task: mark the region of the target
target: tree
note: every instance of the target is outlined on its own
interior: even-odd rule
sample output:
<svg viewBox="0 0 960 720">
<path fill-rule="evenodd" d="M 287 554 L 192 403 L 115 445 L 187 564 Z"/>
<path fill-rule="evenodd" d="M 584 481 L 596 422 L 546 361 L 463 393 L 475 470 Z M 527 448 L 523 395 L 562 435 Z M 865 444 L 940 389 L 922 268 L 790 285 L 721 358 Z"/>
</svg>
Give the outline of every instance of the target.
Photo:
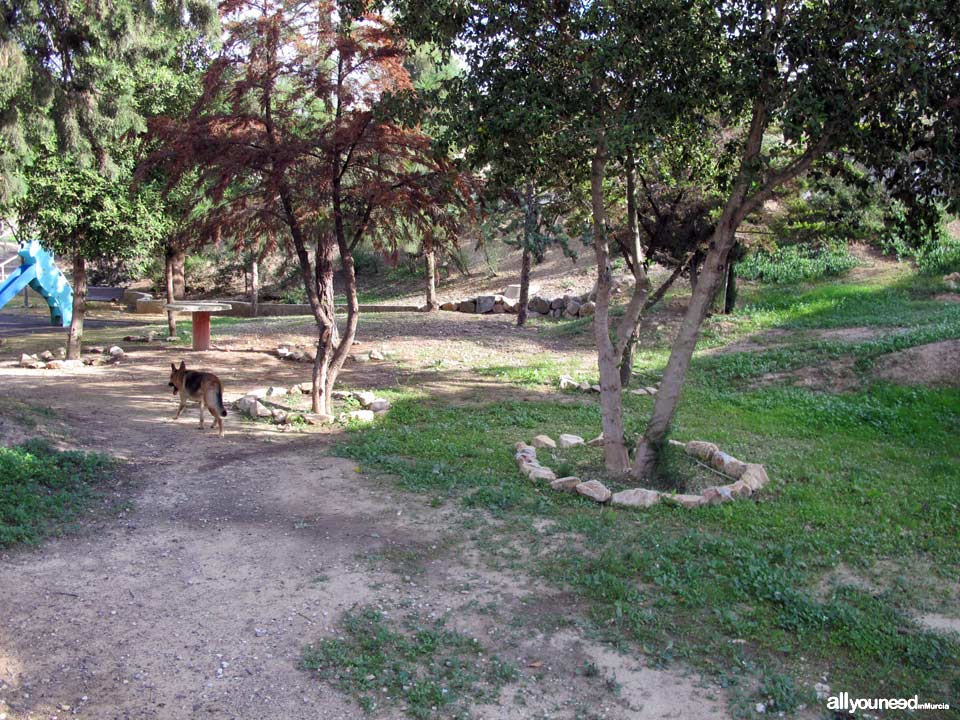
<svg viewBox="0 0 960 720">
<path fill-rule="evenodd" d="M 469 59 L 465 87 L 486 102 L 492 116 L 482 127 L 489 143 L 497 143 L 500 123 L 513 124 L 522 113 L 530 147 L 548 137 L 560 160 L 577 169 L 589 163 L 593 242 L 598 271 L 595 327 L 601 390 L 601 412 L 607 469 L 640 477 L 649 476 L 672 421 L 702 322 L 726 272 L 739 225 L 779 187 L 806 172 L 817 159 L 830 155 L 856 158 L 902 197 L 910 198 L 921 221 L 939 201 L 957 202 L 960 97 L 959 16 L 947 0 L 818 3 L 784 0 L 737 0 L 721 3 L 621 2 L 527 4 L 511 2 L 428 4 L 411 0 L 404 5 L 405 20 L 418 35 L 438 42 L 456 35 L 453 45 Z M 673 133 L 677 127 L 694 128 L 705 119 L 714 123 L 724 139 L 715 186 L 702 189 L 720 197 L 698 282 L 671 353 L 651 417 L 630 465 L 623 429 L 619 365 L 647 294 L 646 274 L 641 272 L 618 329 L 610 332 L 610 244 L 605 187 L 613 164 L 622 160 L 629 173 L 630 160 L 661 144 L 690 149 L 697 140 L 689 133 Z M 631 225 L 628 241 L 637 244 L 637 233 Z M 635 247 L 627 253 L 639 259 L 643 248 Z M 526 145 L 512 148 L 525 156 Z"/>
<path fill-rule="evenodd" d="M 121 256 L 139 246 L 156 246 L 169 230 L 164 217 L 153 212 L 155 199 L 144 193 L 133 195 L 129 193 L 129 174 L 110 181 L 94 168 L 80 166 L 70 159 L 63 160 L 52 150 L 38 158 L 27 175 L 27 191 L 17 201 L 20 228 L 42 239 L 45 246 L 59 253 L 72 256 L 73 266 L 74 316 L 69 330 L 67 352 L 68 359 L 79 359 L 85 312 L 86 282 L 86 264 L 88 260 Z"/>
<path fill-rule="evenodd" d="M 330 412 L 332 387 L 355 337 L 359 308 L 352 252 L 376 223 L 389 223 L 401 207 L 421 213 L 461 200 L 463 186 L 444 158 L 432 154 L 431 142 L 406 118 L 407 105 L 394 99 L 412 90 L 403 62 L 405 47 L 387 19 L 364 11 L 363 6 L 320 2 L 307 5 L 291 0 L 231 0 L 220 5 L 226 34 L 223 49 L 204 76 L 204 92 L 186 121 L 162 117 L 151 122 L 151 131 L 161 145 L 140 171 L 162 165 L 175 183 L 196 167 L 201 187 L 213 205 L 205 222 L 216 223 L 226 237 L 275 232 L 295 255 L 318 330 L 317 351 L 313 371 L 313 412 Z M 346 287 L 347 323 L 339 342 L 335 342 L 334 261 L 338 254 Z"/>
</svg>

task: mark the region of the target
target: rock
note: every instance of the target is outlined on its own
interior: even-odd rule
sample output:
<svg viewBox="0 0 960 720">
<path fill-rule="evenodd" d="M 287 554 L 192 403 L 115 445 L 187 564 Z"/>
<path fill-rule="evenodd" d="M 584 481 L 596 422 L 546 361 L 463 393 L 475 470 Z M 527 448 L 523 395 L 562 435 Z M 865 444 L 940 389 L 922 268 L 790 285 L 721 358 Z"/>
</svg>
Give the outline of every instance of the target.
<svg viewBox="0 0 960 720">
<path fill-rule="evenodd" d="M 291 354 L 291 350 L 285 346 L 279 346 L 276 350 L 276 355 L 282 359 L 286 357 Z"/>
<path fill-rule="evenodd" d="M 369 359 L 376 361 L 383 361 L 387 358 L 380 350 L 374 350 L 369 353 Z"/>
<path fill-rule="evenodd" d="M 943 280 L 950 288 L 955 290 L 960 289 L 960 272 L 955 272 L 944 276 Z"/>
<path fill-rule="evenodd" d="M 761 489 L 769 482 L 769 478 L 763 466 L 759 464 L 751 463 L 747 463 L 745 472 L 740 476 L 740 481 L 746 484 L 751 491 L 755 492 Z"/>
<path fill-rule="evenodd" d="M 719 504 L 723 502 L 731 501 L 734 499 L 728 488 L 724 486 L 725 487 L 708 487 L 702 491 L 701 496 L 705 504 Z"/>
<path fill-rule="evenodd" d="M 54 354 L 48 350 L 43 352 L 39 355 L 39 359 L 45 362 L 49 362 L 54 360 L 55 358 Z"/>
<path fill-rule="evenodd" d="M 362 410 L 357 410 L 342 414 L 341 419 L 348 421 L 371 422 L 375 419 L 375 413 L 371 410 L 364 409 Z"/>
<path fill-rule="evenodd" d="M 515 450 L 518 452 L 525 450 L 532 450 L 535 456 L 536 450 L 532 445 L 527 444 L 522 441 L 518 441 L 515 445 Z"/>
<path fill-rule="evenodd" d="M 61 347 L 57 349 L 57 357 L 62 360 L 62 359 L 66 359 L 67 351 L 66 347 Z"/>
<path fill-rule="evenodd" d="M 569 492 L 575 492 L 576 486 L 582 483 L 580 479 L 574 476 L 560 478 L 550 482 L 551 487 L 553 490 Z"/>
<path fill-rule="evenodd" d="M 103 354 L 105 352 L 105 348 L 102 346 L 91 346 L 87 348 L 89 353 Z"/>
<path fill-rule="evenodd" d="M 92 357 L 88 357 L 83 359 L 83 364 L 89 366 L 102 366 L 107 364 L 107 360 L 101 356 L 94 356 Z"/>
<path fill-rule="evenodd" d="M 117 359 L 121 359 L 124 357 L 124 353 L 123 349 L 118 346 L 111 346 L 108 351 L 108 354 L 113 358 Z"/>
<path fill-rule="evenodd" d="M 578 386 L 579 390 L 582 392 L 588 392 L 590 391 L 591 387 L 590 383 L 583 381 Z"/>
<path fill-rule="evenodd" d="M 507 286 L 502 293 L 505 298 L 513 300 L 519 300 L 521 288 L 520 284 L 513 284 Z M 539 286 L 533 283 L 529 283 L 528 288 L 528 298 L 536 295 L 539 291 Z"/>
<path fill-rule="evenodd" d="M 517 314 L 519 311 L 519 303 L 504 302 L 505 312 L 509 314 Z"/>
<path fill-rule="evenodd" d="M 367 407 L 377 399 L 375 394 L 370 391 L 361 391 L 352 393 L 354 398 L 356 398 L 365 409 Z"/>
<path fill-rule="evenodd" d="M 476 298 L 476 312 L 479 314 L 483 314 L 491 312 L 496 302 L 496 298 L 493 296 L 480 296 Z"/>
<path fill-rule="evenodd" d="M 566 304 L 564 312 L 564 317 L 575 318 L 579 316 L 580 303 L 578 299 L 573 298 Z"/>
<path fill-rule="evenodd" d="M 658 491 L 641 488 L 633 488 L 616 493 L 612 496 L 611 501 L 614 505 L 619 505 L 629 507 L 647 508 L 660 502 L 660 494 Z"/>
<path fill-rule="evenodd" d="M 289 418 L 289 414 L 285 411 L 277 408 L 272 408 L 271 412 L 273 419 L 277 424 L 286 424 Z"/>
<path fill-rule="evenodd" d="M 260 399 L 267 397 L 269 392 L 269 388 L 257 388 L 246 393 L 247 396 L 251 396 Z"/>
<path fill-rule="evenodd" d="M 719 448 L 715 444 L 703 441 L 699 441 L 694 440 L 685 444 L 685 452 L 689 455 L 709 463 L 714 453 L 719 452 Z"/>
<path fill-rule="evenodd" d="M 52 360 L 45 363 L 45 368 L 49 370 L 59 370 L 63 368 L 61 361 L 57 360 Z"/>
<path fill-rule="evenodd" d="M 349 356 L 353 361 L 361 363 L 366 363 L 370 361 L 369 354 L 363 353 L 355 353 Z"/>
<path fill-rule="evenodd" d="M 506 308 L 505 303 L 501 302 L 496 302 L 493 307 L 491 311 L 494 314 L 503 314 L 506 312 Z"/>
<path fill-rule="evenodd" d="M 297 384 L 291 388 L 291 392 L 299 392 L 302 394 L 312 394 L 312 381 Z"/>
<path fill-rule="evenodd" d="M 648 394 L 646 389 L 644 388 L 636 388 L 638 389 L 633 389 L 629 391 L 631 394 L 640 395 L 646 396 Z"/>
<path fill-rule="evenodd" d="M 718 450 L 713 455 L 710 462 L 714 468 L 736 479 L 740 478 L 747 469 L 747 464 L 728 454 Z"/>
<path fill-rule="evenodd" d="M 559 437 L 559 448 L 568 448 L 586 444 L 583 438 L 579 436 L 571 434 L 561 434 Z"/>
<path fill-rule="evenodd" d="M 255 395 L 249 394 L 234 402 L 234 406 L 238 412 L 249 417 L 255 418 L 262 417 L 272 417 L 273 413 L 270 409 L 263 405 Z"/>
<path fill-rule="evenodd" d="M 271 386 L 266 389 L 266 397 L 284 396 L 288 394 L 289 392 L 287 388 L 280 387 L 276 386 Z"/>
<path fill-rule="evenodd" d="M 562 309 L 564 305 L 564 300 L 561 296 L 550 301 L 550 309 L 555 310 Z"/>
<path fill-rule="evenodd" d="M 535 295 L 528 299 L 528 310 L 541 314 L 546 314 L 551 309 L 550 302 L 538 295 Z"/>
<path fill-rule="evenodd" d="M 718 489 L 728 491 L 732 497 L 737 498 L 748 497 L 752 494 L 752 490 L 747 483 L 742 480 L 738 480 L 737 482 L 723 486 Z"/>
<path fill-rule="evenodd" d="M 602 434 L 597 437 L 585 443 L 589 446 L 594 447 L 604 447 L 604 439 Z"/>
<path fill-rule="evenodd" d="M 580 386 L 578 382 L 569 376 L 564 375 L 560 377 L 559 384 L 559 388 L 562 390 L 569 390 L 576 389 Z"/>
<path fill-rule="evenodd" d="M 446 302 L 440 305 L 440 310 L 447 311 L 455 311 L 457 308 L 457 304 L 452 302 Z"/>
<path fill-rule="evenodd" d="M 320 413 L 304 413 L 302 416 L 304 420 L 307 424 L 315 426 L 317 425 L 328 424 L 334 421 L 335 418 L 331 415 Z"/>
<path fill-rule="evenodd" d="M 458 311 L 462 313 L 476 313 L 476 301 L 463 301 L 458 304 Z"/>
<path fill-rule="evenodd" d="M 650 386 L 645 388 L 644 389 L 648 395 L 656 395 L 658 391 L 659 390 L 655 387 Z"/>
<path fill-rule="evenodd" d="M 170 336 L 165 337 L 165 342 L 176 342 L 180 339 L 178 337 L 174 335 L 170 335 Z"/>
<path fill-rule="evenodd" d="M 529 479 L 536 481 L 541 480 L 551 482 L 557 479 L 555 473 L 550 468 L 542 467 L 535 467 L 528 474 Z"/>
<path fill-rule="evenodd" d="M 661 493 L 661 498 L 666 504 L 677 505 L 686 508 L 695 508 L 704 505 L 706 501 L 701 495 Z"/>
<path fill-rule="evenodd" d="M 331 397 L 334 399 L 344 400 L 349 399 L 354 397 L 354 393 L 352 391 L 334 390 L 331 393 Z"/>
<path fill-rule="evenodd" d="M 389 409 L 391 405 L 389 401 L 384 399 L 376 399 L 371 403 L 369 404 L 368 409 L 376 413 L 381 413 L 385 412 Z"/>
<path fill-rule="evenodd" d="M 31 355 L 23 353 L 20 359 L 19 366 L 25 368 L 33 368 L 42 367 L 43 364 L 36 355 Z"/>
<path fill-rule="evenodd" d="M 556 448 L 556 443 L 553 439 L 546 435 L 539 435 L 534 437 L 531 444 L 536 448 Z"/>
<path fill-rule="evenodd" d="M 48 369 L 75 369 L 83 366 L 84 364 L 82 360 L 70 359 L 72 360 L 61 360 L 53 360 L 47 363 L 45 367 Z"/>
<path fill-rule="evenodd" d="M 536 461 L 523 460 L 518 464 L 518 468 L 521 474 L 528 477 L 534 472 L 545 469 Z"/>
<path fill-rule="evenodd" d="M 594 392 L 601 393 L 602 389 L 600 385 L 599 384 L 595 384 L 590 386 L 590 390 Z"/>
<path fill-rule="evenodd" d="M 606 503 L 611 499 L 612 493 L 604 484 L 596 480 L 591 480 L 579 484 L 575 486 L 575 491 L 580 494 L 601 503 Z"/>
</svg>

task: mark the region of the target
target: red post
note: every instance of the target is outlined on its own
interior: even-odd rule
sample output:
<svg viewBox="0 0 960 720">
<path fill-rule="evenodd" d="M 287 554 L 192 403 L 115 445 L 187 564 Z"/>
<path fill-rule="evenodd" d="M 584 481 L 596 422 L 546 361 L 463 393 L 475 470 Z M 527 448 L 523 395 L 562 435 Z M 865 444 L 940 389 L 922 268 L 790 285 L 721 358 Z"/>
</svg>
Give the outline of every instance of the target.
<svg viewBox="0 0 960 720">
<path fill-rule="evenodd" d="M 192 312 L 193 351 L 205 351 L 210 349 L 210 312 Z"/>
</svg>

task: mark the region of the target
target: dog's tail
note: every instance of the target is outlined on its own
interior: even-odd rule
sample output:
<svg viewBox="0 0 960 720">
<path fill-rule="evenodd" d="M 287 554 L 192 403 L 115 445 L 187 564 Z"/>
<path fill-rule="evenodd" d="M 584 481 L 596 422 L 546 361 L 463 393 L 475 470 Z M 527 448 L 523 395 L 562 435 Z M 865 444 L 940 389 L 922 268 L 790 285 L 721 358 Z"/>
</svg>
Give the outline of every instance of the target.
<svg viewBox="0 0 960 720">
<path fill-rule="evenodd" d="M 218 387 L 216 391 L 216 407 L 221 417 L 227 417 L 227 412 L 224 407 L 223 402 L 222 392 L 222 388 Z"/>
</svg>

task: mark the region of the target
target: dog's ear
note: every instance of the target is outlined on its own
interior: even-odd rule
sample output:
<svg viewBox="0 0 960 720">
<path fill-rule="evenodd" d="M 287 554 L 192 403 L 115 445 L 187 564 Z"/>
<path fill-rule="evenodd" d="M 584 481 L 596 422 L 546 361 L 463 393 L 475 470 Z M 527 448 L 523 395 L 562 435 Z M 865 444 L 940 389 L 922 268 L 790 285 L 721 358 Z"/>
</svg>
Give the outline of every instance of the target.
<svg viewBox="0 0 960 720">
<path fill-rule="evenodd" d="M 171 367 L 172 371 L 176 371 L 177 369 L 176 365 L 175 364 L 171 362 Z"/>
<path fill-rule="evenodd" d="M 180 370 L 184 370 L 186 369 L 185 365 L 185 361 L 181 360 L 180 366 L 179 368 Z"/>
</svg>

